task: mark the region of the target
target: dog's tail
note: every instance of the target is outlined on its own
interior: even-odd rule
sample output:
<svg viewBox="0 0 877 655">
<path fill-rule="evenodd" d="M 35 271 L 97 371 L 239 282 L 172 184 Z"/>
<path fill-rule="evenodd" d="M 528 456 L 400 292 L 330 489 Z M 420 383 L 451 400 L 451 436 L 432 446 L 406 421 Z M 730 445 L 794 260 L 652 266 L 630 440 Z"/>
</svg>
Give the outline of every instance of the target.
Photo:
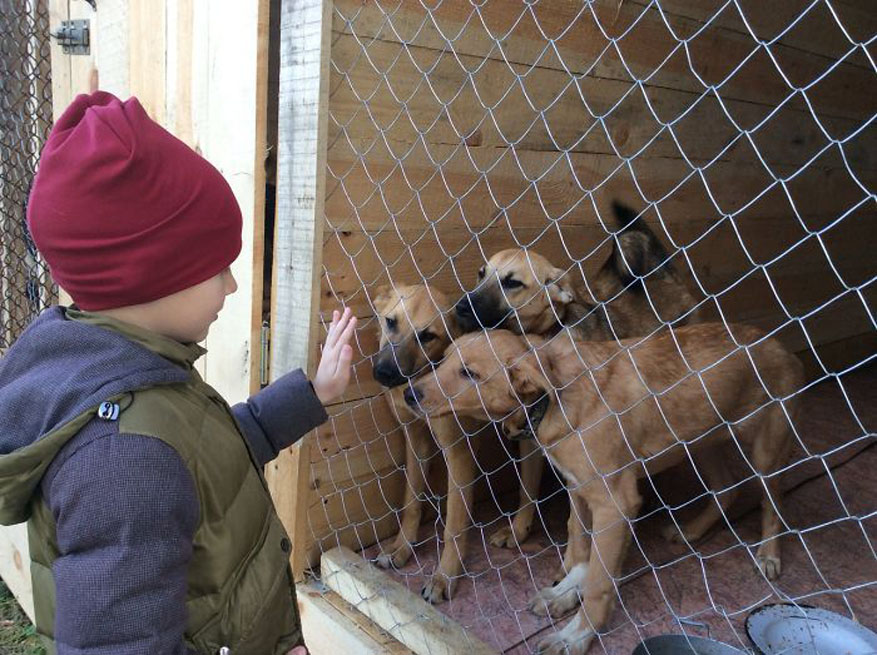
<svg viewBox="0 0 877 655">
<path fill-rule="evenodd" d="M 608 264 L 613 268 L 620 281 L 626 286 L 631 284 L 649 273 L 662 277 L 673 274 L 675 270 L 666 249 L 655 234 L 636 211 L 615 200 L 612 205 L 616 226 L 620 231 L 617 235 Z"/>
</svg>

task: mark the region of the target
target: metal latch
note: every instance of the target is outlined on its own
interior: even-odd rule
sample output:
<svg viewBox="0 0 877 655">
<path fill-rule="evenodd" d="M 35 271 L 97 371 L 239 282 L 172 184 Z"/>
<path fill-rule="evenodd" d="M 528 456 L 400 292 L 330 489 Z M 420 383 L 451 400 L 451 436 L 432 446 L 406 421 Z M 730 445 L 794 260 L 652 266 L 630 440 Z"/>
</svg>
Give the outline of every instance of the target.
<svg viewBox="0 0 877 655">
<path fill-rule="evenodd" d="M 260 385 L 263 386 L 267 385 L 269 381 L 270 336 L 270 325 L 267 321 L 263 321 L 261 329 L 260 348 Z"/>
<path fill-rule="evenodd" d="M 57 40 L 58 44 L 62 46 L 62 50 L 64 54 L 78 55 L 86 55 L 90 54 L 90 33 L 89 20 L 85 19 L 72 20 L 62 21 L 60 28 L 53 35 Z"/>
</svg>

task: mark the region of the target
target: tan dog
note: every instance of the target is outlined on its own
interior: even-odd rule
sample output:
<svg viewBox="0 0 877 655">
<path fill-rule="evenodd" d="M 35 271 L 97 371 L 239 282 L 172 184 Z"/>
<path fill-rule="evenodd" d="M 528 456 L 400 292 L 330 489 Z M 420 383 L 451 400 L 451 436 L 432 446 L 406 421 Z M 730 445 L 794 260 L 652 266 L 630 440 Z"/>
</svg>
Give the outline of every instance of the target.
<svg viewBox="0 0 877 655">
<path fill-rule="evenodd" d="M 380 350 L 373 360 L 373 377 L 389 390 L 385 396 L 406 437 L 406 491 L 400 531 L 394 541 L 391 551 L 378 556 L 377 564 L 384 568 L 405 566 L 412 553 L 422 515 L 422 502 L 426 496 L 428 467 L 440 446 L 448 468 L 448 497 L 443 548 L 438 569 L 420 593 L 426 600 L 435 603 L 451 596 L 455 580 L 462 574 L 462 557 L 465 552 L 476 469 L 472 448 L 479 441 L 466 438 L 484 426 L 476 421 L 447 416 L 427 421 L 411 411 L 403 399 L 408 381 L 431 370 L 431 362 L 437 364 L 457 330 L 451 306 L 444 294 L 426 285 L 381 287 L 373 301 L 380 324 Z"/>
<path fill-rule="evenodd" d="M 522 405 L 548 405 L 535 433 L 542 448 L 567 480 L 573 510 L 584 527 L 590 514 L 593 525 L 590 541 L 583 527 L 570 534 L 568 575 L 559 584 L 542 590 L 530 608 L 559 615 L 582 599 L 579 613 L 565 628 L 539 642 L 542 653 L 582 655 L 610 616 L 616 595 L 615 586 L 631 536 L 631 521 L 637 517 L 641 502 L 636 480 L 691 457 L 711 490 L 720 491 L 701 514 L 682 528 L 686 540 L 698 539 L 721 516 L 735 496 L 737 487 L 728 480 L 725 455 L 741 448 L 749 468 L 763 485 L 762 538 L 756 554 L 757 564 L 769 580 L 780 574 L 780 491 L 776 476 L 765 477 L 786 463 L 791 447 L 789 424 L 797 401 L 791 395 L 803 385 L 803 367 L 796 357 L 754 328 L 733 325 L 733 334 L 745 347 L 736 346 L 723 323 L 711 323 L 666 330 L 648 339 L 608 343 L 574 342 L 567 331 L 542 344 L 535 353 L 524 338 L 504 330 L 464 336 L 452 344 L 434 375 L 425 376 L 404 394 L 408 405 L 430 417 L 456 415 L 521 424 Z"/>
<path fill-rule="evenodd" d="M 695 301 L 658 238 L 632 210 L 615 202 L 613 206 L 619 231 L 610 256 L 599 271 L 590 288 L 578 293 L 567 273 L 536 252 L 516 248 L 497 252 L 478 273 L 479 286 L 459 301 L 455 307 L 458 323 L 463 333 L 484 329 L 504 328 L 520 334 L 553 334 L 563 327 L 570 327 L 580 339 L 599 341 L 649 334 L 666 322 L 677 321 L 680 325 L 692 320 Z"/>
<path fill-rule="evenodd" d="M 479 287 L 456 304 L 455 310 L 462 332 L 476 331 L 482 327 L 504 327 L 518 333 L 554 335 L 564 326 L 573 330 L 577 338 L 589 341 L 607 341 L 651 334 L 667 321 L 676 321 L 679 326 L 696 320 L 695 301 L 658 238 L 634 211 L 616 202 L 613 207 L 618 235 L 609 258 L 599 271 L 590 290 L 578 293 L 571 282 L 571 276 L 536 252 L 512 248 L 496 253 L 479 272 Z M 510 526 L 502 527 L 491 536 L 490 542 L 498 547 L 517 548 L 528 537 L 534 518 L 543 468 L 542 458 L 532 451 L 533 440 L 521 440 L 521 488 L 519 508 Z M 562 568 L 558 577 L 562 579 L 567 569 Z M 591 295 L 591 300 L 582 299 L 585 294 Z M 576 517 L 571 515 L 571 530 Z"/>
</svg>

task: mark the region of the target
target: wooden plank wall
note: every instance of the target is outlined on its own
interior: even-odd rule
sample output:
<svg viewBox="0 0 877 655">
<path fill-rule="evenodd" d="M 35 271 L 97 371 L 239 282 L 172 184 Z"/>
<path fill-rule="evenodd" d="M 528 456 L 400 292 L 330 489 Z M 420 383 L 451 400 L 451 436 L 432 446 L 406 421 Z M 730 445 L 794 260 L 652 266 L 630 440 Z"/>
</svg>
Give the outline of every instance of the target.
<svg viewBox="0 0 877 655">
<path fill-rule="evenodd" d="M 527 11 L 520 2 L 487 2 L 477 10 L 466 0 L 444 0 L 428 12 L 419 3 L 336 1 L 332 27 L 326 195 L 320 311 L 326 314 L 343 301 L 362 318 L 355 383 L 311 450 L 310 562 L 329 545 L 365 546 L 396 531 L 402 483 L 403 440 L 371 378 L 370 356 L 377 348 L 368 296 L 379 284 L 428 282 L 458 298 L 472 283 L 485 258 L 504 247 L 527 244 L 564 267 L 583 257 L 586 274 L 595 272 L 607 255 L 606 232 L 600 223 L 615 198 L 646 212 L 647 221 L 676 253 L 674 263 L 697 279 L 704 294 L 716 294 L 724 318 L 772 328 L 839 298 L 801 323 L 779 334 L 817 372 L 808 337 L 830 370 L 841 370 L 877 348 L 865 303 L 877 299 L 873 285 L 851 293 L 875 274 L 870 240 L 877 211 L 871 192 L 877 181 L 874 124 L 857 133 L 877 109 L 872 66 L 860 48 L 831 68 L 852 47 L 823 3 L 786 28 L 810 3 L 804 0 L 776 3 L 742 2 L 746 23 L 734 7 L 718 0 L 663 0 L 661 13 L 644 0 L 542 3 Z M 839 0 L 832 4 L 852 39 L 866 39 L 877 30 L 877 17 L 866 0 Z M 754 41 L 748 29 L 771 44 L 770 55 Z M 790 85 L 808 91 L 792 95 Z M 810 238 L 782 255 L 810 232 Z"/>
</svg>

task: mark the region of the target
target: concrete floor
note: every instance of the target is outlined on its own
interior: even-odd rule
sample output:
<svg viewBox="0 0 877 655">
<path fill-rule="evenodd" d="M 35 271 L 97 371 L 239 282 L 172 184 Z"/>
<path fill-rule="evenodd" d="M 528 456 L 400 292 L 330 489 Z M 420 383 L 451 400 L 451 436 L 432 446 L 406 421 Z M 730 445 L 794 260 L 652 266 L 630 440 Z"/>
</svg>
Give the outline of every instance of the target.
<svg viewBox="0 0 877 655">
<path fill-rule="evenodd" d="M 681 624 L 678 616 L 707 624 L 713 637 L 743 649 L 750 648 L 743 622 L 750 611 L 762 604 L 792 599 L 853 616 L 871 629 L 877 629 L 877 562 L 875 558 L 877 469 L 877 369 L 843 376 L 847 402 L 837 381 L 825 382 L 805 393 L 795 462 L 812 456 L 783 476 L 786 497 L 783 515 L 791 530 L 783 540 L 782 577 L 771 587 L 753 565 L 751 544 L 759 538 L 758 488 L 750 488 L 729 512 L 733 532 L 724 523 L 692 547 L 665 542 L 659 532 L 669 521 L 667 506 L 676 506 L 699 494 L 697 483 L 690 471 L 666 472 L 655 478 L 655 490 L 641 486 L 646 499 L 619 585 L 620 598 L 609 625 L 591 647 L 590 654 L 629 655 L 644 636 L 683 632 L 705 636 L 702 629 Z M 539 504 L 540 521 L 529 539 L 514 551 L 489 546 L 488 536 L 505 522 L 496 505 L 508 512 L 515 508 L 516 496 L 482 503 L 476 509 L 477 524 L 472 530 L 464 577 L 459 581 L 454 598 L 437 607 L 500 652 L 518 655 L 534 652 L 539 638 L 567 623 L 535 616 L 526 609 L 530 596 L 549 583 L 558 566 L 566 537 L 567 502 L 564 491 L 548 479 Z M 436 565 L 441 527 L 438 522 L 421 526 L 421 542 L 409 564 L 390 574 L 417 593 Z M 375 557 L 378 546 L 364 550 L 365 557 Z"/>
</svg>

